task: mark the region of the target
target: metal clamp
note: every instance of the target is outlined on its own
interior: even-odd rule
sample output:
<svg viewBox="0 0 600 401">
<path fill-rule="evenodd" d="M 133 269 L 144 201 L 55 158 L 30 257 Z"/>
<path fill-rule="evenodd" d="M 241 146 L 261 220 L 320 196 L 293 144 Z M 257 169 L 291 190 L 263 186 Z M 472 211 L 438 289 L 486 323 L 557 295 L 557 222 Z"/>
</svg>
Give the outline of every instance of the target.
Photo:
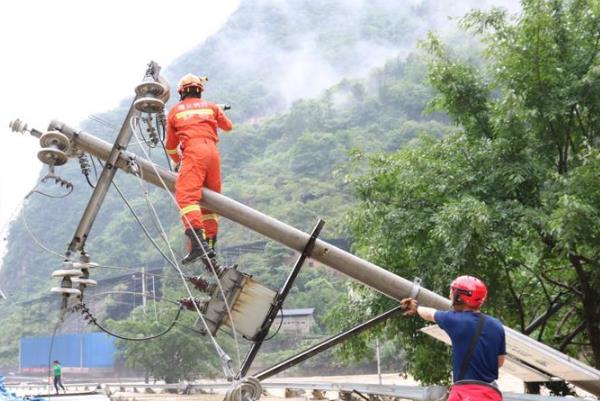
<svg viewBox="0 0 600 401">
<path fill-rule="evenodd" d="M 417 277 L 416 276 L 413 280 L 413 285 L 411 289 L 411 291 L 409 295 L 410 298 L 416 299 L 419 294 L 421 287 L 421 282 L 422 282 L 421 278 Z"/>
<path fill-rule="evenodd" d="M 127 162 L 127 166 L 128 172 L 134 175 L 139 177 L 140 175 L 140 170 L 139 166 L 137 162 L 137 159 L 135 155 L 130 155 Z"/>
</svg>

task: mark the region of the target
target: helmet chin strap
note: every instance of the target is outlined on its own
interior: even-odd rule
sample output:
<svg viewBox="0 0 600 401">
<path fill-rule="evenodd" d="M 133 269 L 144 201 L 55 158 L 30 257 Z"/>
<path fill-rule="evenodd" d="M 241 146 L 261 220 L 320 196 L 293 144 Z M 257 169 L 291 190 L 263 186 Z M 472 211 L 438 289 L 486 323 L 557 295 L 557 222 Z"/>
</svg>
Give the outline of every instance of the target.
<svg viewBox="0 0 600 401">
<path fill-rule="evenodd" d="M 184 91 L 179 92 L 180 96 L 180 100 L 183 100 L 188 97 L 201 98 L 202 94 L 203 91 L 201 90 L 197 87 L 189 87 L 182 90 Z M 195 89 L 193 91 L 189 90 L 191 89 Z"/>
</svg>

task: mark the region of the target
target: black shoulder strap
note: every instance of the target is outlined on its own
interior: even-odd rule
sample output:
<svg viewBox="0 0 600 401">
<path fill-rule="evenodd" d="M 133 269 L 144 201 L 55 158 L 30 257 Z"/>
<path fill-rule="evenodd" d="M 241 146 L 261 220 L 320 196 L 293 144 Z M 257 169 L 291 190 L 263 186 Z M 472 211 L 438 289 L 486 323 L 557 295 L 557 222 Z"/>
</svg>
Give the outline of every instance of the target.
<svg viewBox="0 0 600 401">
<path fill-rule="evenodd" d="M 469 347 L 465 356 L 460 370 L 459 377 L 454 380 L 457 381 L 463 380 L 465 374 L 472 356 L 475 349 L 483 327 L 485 316 L 483 313 L 480 313 L 477 327 L 475 332 L 471 340 Z"/>
</svg>

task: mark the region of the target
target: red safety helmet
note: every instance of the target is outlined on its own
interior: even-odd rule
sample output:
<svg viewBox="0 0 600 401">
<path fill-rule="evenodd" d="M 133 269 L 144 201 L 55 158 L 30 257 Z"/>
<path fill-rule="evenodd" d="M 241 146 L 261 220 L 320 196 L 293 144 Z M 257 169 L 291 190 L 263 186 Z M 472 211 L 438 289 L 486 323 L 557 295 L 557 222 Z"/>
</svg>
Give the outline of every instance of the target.
<svg viewBox="0 0 600 401">
<path fill-rule="evenodd" d="M 450 287 L 453 305 L 456 304 L 463 304 L 476 309 L 481 307 L 485 301 L 487 296 L 487 287 L 482 281 L 475 277 L 464 275 L 458 277 L 452 282 Z"/>
<path fill-rule="evenodd" d="M 202 91 L 203 91 L 204 87 L 204 83 L 208 81 L 208 78 L 205 76 L 197 76 L 193 74 L 188 73 L 180 79 L 178 86 L 178 93 L 181 94 L 186 91 L 190 88 L 195 87 Z"/>
</svg>

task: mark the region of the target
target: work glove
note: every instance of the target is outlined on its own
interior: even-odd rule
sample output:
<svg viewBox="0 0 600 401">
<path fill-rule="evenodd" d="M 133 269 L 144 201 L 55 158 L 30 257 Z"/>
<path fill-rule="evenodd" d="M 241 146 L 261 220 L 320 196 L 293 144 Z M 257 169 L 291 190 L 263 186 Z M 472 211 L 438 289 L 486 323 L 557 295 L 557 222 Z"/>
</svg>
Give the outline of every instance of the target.
<svg viewBox="0 0 600 401">
<path fill-rule="evenodd" d="M 416 300 L 412 298 L 405 298 L 400 301 L 400 303 L 402 307 L 405 311 L 402 315 L 409 316 L 416 316 L 417 314 L 417 310 L 418 304 L 417 300 Z"/>
<path fill-rule="evenodd" d="M 179 172 L 181 163 L 180 162 L 176 163 L 172 161 L 171 162 L 171 167 L 174 172 Z"/>
</svg>

